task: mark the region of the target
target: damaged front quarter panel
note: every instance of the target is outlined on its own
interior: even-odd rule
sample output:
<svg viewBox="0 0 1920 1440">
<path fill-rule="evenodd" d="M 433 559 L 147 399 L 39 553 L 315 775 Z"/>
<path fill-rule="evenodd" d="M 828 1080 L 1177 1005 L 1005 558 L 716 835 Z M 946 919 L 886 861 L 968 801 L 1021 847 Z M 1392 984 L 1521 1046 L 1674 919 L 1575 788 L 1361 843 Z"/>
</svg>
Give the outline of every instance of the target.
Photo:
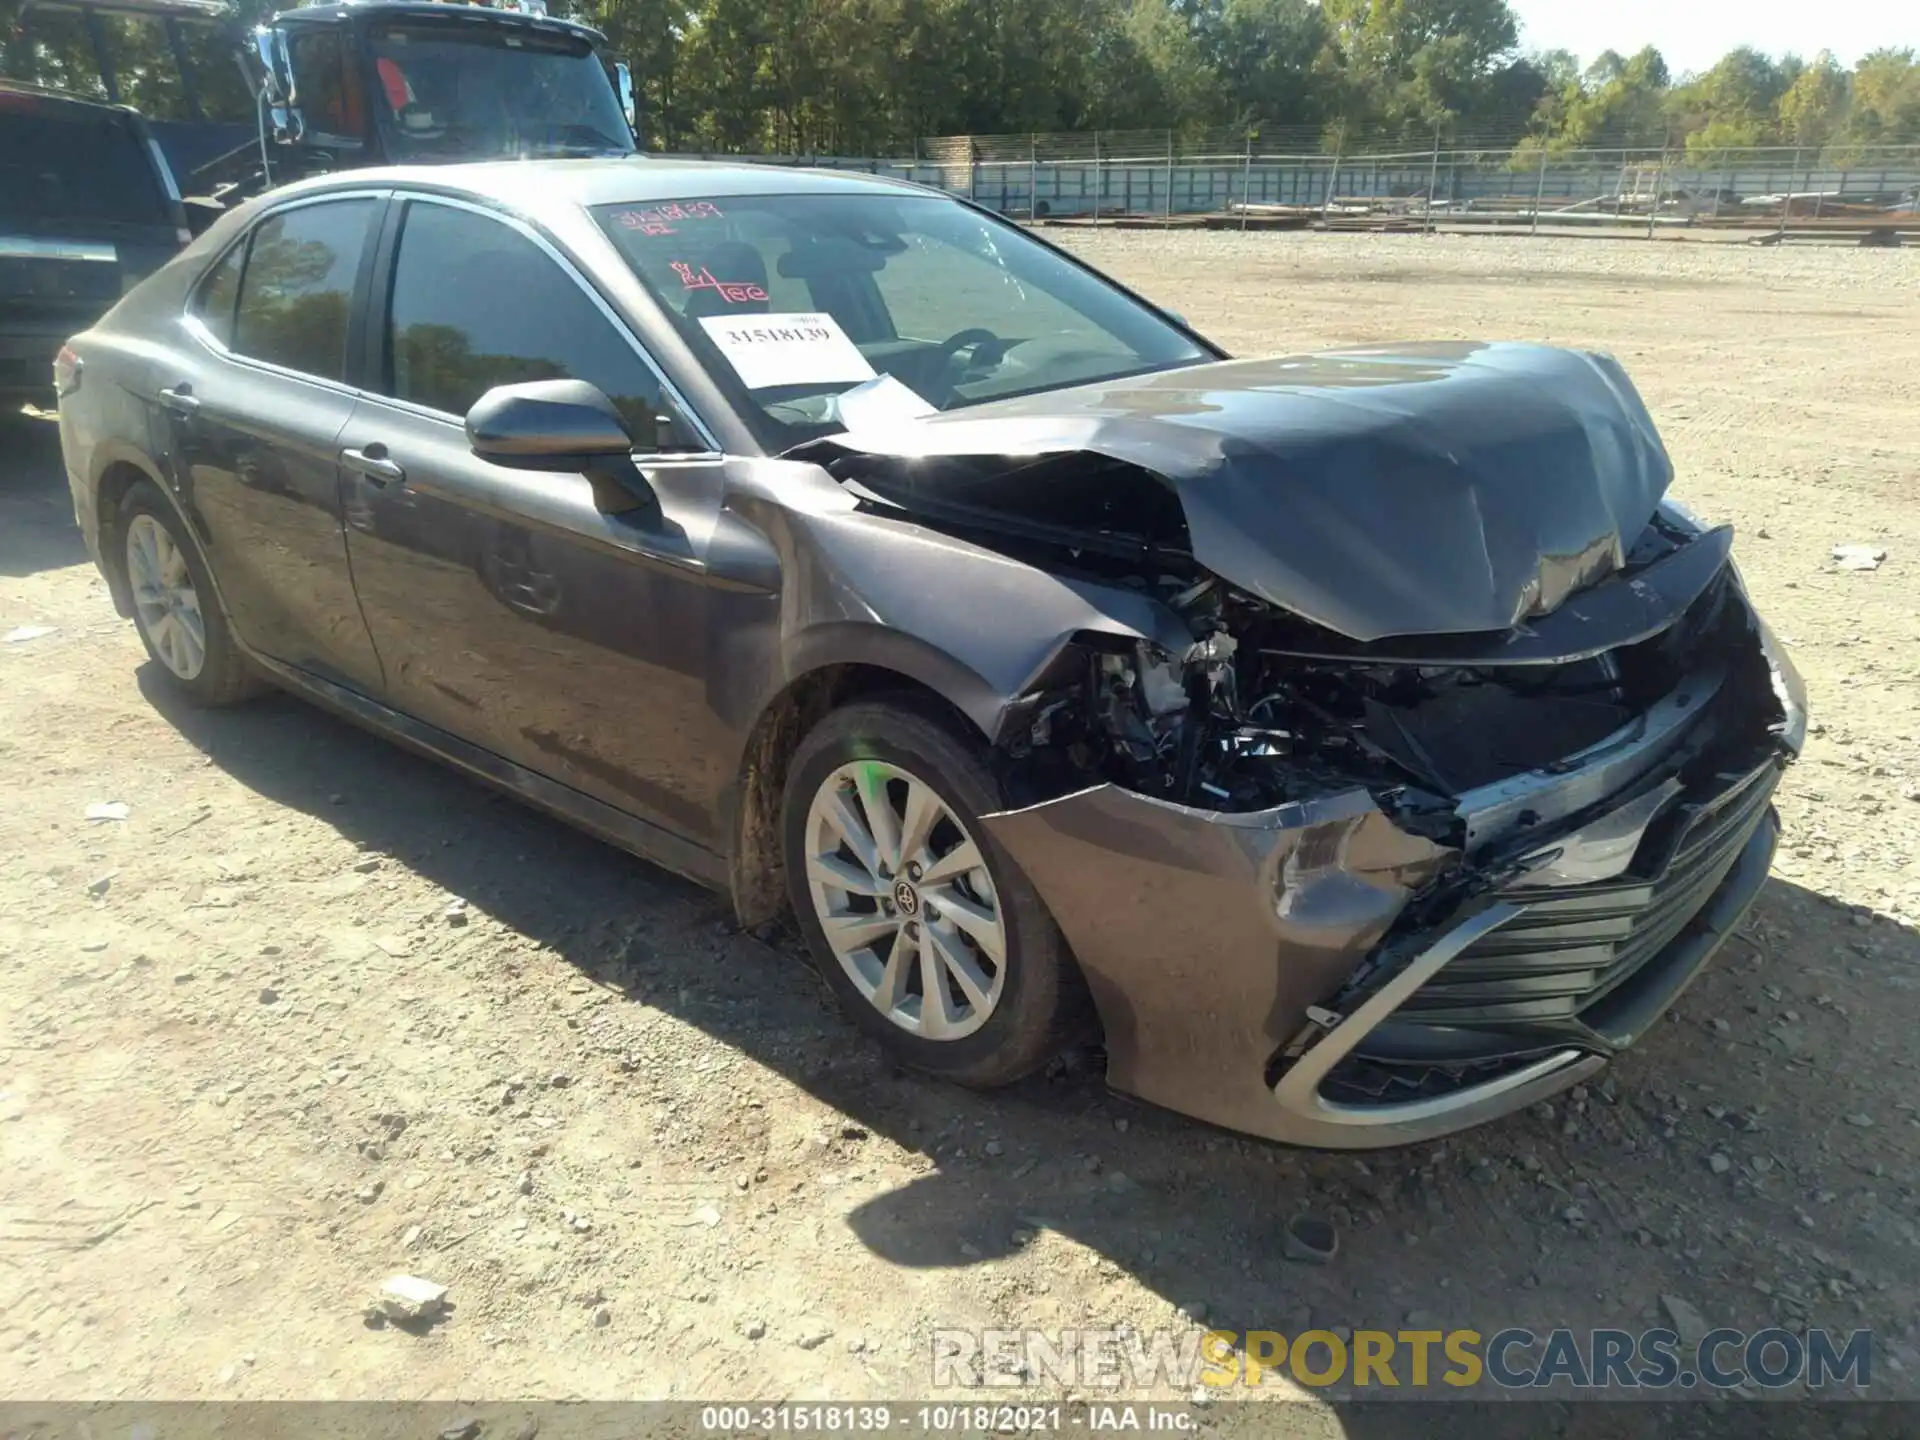
<svg viewBox="0 0 1920 1440">
<path fill-rule="evenodd" d="M 1224 813 L 1173 804 L 1106 784 L 1033 805 L 983 817 L 983 823 L 1046 897 L 1084 971 L 1105 1032 L 1110 1083 L 1145 1100 L 1231 1128 L 1283 1139 L 1305 1138 L 1275 1130 L 1283 1119 L 1263 1078 L 1271 1057 L 1292 1037 L 1308 1007 L 1340 987 L 1387 933 L 1413 896 L 1448 870 L 1458 852 L 1399 828 L 1363 788 L 1251 812 Z"/>
</svg>

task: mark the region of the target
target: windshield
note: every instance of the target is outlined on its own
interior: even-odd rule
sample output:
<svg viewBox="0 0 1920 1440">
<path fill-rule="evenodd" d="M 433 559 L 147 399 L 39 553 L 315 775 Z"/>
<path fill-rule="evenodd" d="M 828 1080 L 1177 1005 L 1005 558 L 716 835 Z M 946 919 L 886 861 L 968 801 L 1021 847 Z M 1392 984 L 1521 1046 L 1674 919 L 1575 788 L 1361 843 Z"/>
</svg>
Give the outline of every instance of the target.
<svg viewBox="0 0 1920 1440">
<path fill-rule="evenodd" d="M 375 26 L 370 39 L 378 109 L 393 160 L 427 162 L 525 156 L 627 154 L 635 148 L 612 83 L 598 55 L 584 39 L 519 26 L 429 21 Z"/>
<path fill-rule="evenodd" d="M 924 413 L 1217 358 L 1155 311 L 1014 227 L 943 197 L 851 194 L 696 198 L 595 207 L 596 219 L 770 449 L 775 451 L 849 427 L 856 413 Z"/>
<path fill-rule="evenodd" d="M 136 132 L 118 116 L 75 106 L 32 109 L 7 103 L 20 98 L 0 91 L 0 221 L 172 225 L 168 203 L 156 173 L 154 161 Z"/>
</svg>

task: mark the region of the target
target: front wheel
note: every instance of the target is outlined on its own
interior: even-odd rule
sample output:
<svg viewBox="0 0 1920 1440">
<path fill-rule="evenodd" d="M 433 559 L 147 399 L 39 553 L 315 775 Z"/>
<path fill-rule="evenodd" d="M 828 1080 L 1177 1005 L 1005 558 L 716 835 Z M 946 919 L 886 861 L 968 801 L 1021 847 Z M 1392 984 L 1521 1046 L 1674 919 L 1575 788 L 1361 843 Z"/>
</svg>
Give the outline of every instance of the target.
<svg viewBox="0 0 1920 1440">
<path fill-rule="evenodd" d="M 790 897 L 816 964 L 854 1020 L 907 1065 L 962 1083 L 985 1087 L 1009 1083 L 1039 1068 L 1063 1042 L 1076 1015 L 1074 973 L 1059 933 L 1027 879 L 987 834 L 978 816 L 1003 807 L 999 789 L 975 742 L 925 714 L 888 702 L 861 702 L 831 713 L 802 741 L 790 766 L 783 811 L 783 846 Z"/>
</svg>

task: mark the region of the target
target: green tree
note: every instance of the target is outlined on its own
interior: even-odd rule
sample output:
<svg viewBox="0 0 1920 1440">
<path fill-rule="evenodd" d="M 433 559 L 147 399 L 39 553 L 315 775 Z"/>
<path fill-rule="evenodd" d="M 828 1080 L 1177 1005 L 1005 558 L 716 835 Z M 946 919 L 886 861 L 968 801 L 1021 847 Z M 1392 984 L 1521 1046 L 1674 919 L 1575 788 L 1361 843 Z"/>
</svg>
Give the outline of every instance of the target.
<svg viewBox="0 0 1920 1440">
<path fill-rule="evenodd" d="M 1777 138 L 1777 113 L 1780 100 L 1792 83 L 1793 72 L 1802 68 L 1796 59 L 1780 63 L 1749 47 L 1737 47 L 1708 70 L 1671 90 L 1665 110 L 1673 133 L 1684 136 L 1690 156 L 1775 142 Z"/>
<path fill-rule="evenodd" d="M 1821 147 L 1838 135 L 1845 123 L 1850 91 L 1848 76 L 1829 52 L 1823 50 L 1810 65 L 1805 66 L 1781 95 L 1777 104 L 1777 126 L 1782 140 L 1800 147 Z"/>
<path fill-rule="evenodd" d="M 1852 100 L 1847 129 L 1849 139 L 1862 144 L 1920 144 L 1920 67 L 1913 49 L 1881 49 L 1866 56 L 1857 64 L 1852 79 Z"/>
<path fill-rule="evenodd" d="M 1489 97 L 1489 80 L 1510 56 L 1518 40 L 1518 25 L 1505 0 L 1323 0 L 1322 6 L 1344 74 L 1343 109 L 1351 116 L 1363 116 L 1375 123 L 1419 133 L 1450 122 L 1482 105 Z"/>
<path fill-rule="evenodd" d="M 1319 123 L 1328 119 L 1331 98 L 1325 55 L 1330 38 L 1324 10 L 1306 0 L 1226 0 L 1205 10 L 1198 27 L 1199 41 L 1231 123 L 1267 122 L 1280 125 Z"/>
</svg>

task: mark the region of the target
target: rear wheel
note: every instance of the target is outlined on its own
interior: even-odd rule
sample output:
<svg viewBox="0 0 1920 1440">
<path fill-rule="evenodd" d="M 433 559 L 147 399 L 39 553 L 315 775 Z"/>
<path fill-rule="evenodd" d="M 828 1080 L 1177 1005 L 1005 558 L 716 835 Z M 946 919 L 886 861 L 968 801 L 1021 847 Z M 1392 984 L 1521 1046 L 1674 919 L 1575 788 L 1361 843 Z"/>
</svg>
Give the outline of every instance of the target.
<svg viewBox="0 0 1920 1440">
<path fill-rule="evenodd" d="M 151 484 L 143 481 L 129 490 L 120 511 L 121 558 L 132 601 L 135 626 L 149 655 L 174 689 L 195 703 L 210 706 L 229 704 L 256 693 L 262 686 L 234 643 L 197 550 L 182 537 L 179 514 Z"/>
<path fill-rule="evenodd" d="M 902 705 L 876 702 L 854 704 L 829 715 L 802 741 L 790 767 L 783 814 L 784 855 L 791 898 L 816 963 L 852 1018 L 906 1064 L 963 1083 L 986 1087 L 1010 1082 L 1036 1070 L 1061 1045 L 1079 1016 L 1075 973 L 1056 928 L 1030 883 L 987 833 L 978 816 L 1003 807 L 1002 797 L 977 743 L 937 720 Z"/>
</svg>

